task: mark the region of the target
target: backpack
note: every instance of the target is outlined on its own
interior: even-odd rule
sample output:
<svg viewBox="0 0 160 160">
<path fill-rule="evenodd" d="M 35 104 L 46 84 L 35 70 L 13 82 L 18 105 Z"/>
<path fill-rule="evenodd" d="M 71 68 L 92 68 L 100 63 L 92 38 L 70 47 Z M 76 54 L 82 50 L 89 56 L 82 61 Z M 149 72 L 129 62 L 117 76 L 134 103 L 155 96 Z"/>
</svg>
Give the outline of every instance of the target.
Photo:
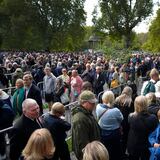
<svg viewBox="0 0 160 160">
<path fill-rule="evenodd" d="M 144 97 L 147 93 L 153 92 L 154 94 L 155 92 L 155 86 L 153 82 L 151 81 L 149 81 L 146 86 L 143 92 Z"/>
<path fill-rule="evenodd" d="M 111 82 L 111 88 L 114 88 L 118 86 L 119 84 L 118 80 L 117 79 L 113 79 Z"/>
</svg>

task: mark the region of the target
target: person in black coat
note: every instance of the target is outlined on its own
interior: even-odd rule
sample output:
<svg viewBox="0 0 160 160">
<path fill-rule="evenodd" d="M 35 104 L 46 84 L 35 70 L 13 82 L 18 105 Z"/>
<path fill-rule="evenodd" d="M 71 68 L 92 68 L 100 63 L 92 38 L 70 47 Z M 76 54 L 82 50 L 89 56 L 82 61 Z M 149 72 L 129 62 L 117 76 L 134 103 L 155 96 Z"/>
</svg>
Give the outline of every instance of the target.
<svg viewBox="0 0 160 160">
<path fill-rule="evenodd" d="M 93 75 L 90 64 L 88 62 L 86 65 L 86 70 L 82 73 L 81 77 L 84 83 L 85 82 L 87 81 L 90 82 L 92 85 L 93 81 Z"/>
<path fill-rule="evenodd" d="M 150 156 L 149 148 L 150 146 L 148 139 L 149 134 L 154 131 L 158 124 L 158 120 L 156 116 L 152 114 L 150 114 L 147 110 L 147 100 L 145 96 L 138 96 L 135 100 L 134 104 L 135 110 L 135 112 L 130 114 L 128 120 L 130 127 L 128 138 L 127 148 L 129 155 L 129 159 L 132 160 L 137 160 L 139 159 L 144 160 L 148 160 Z"/>
<path fill-rule="evenodd" d="M 146 94 L 146 97 L 148 102 L 148 106 L 147 109 L 148 107 L 148 112 L 152 114 L 155 114 L 158 118 L 158 112 L 160 109 L 160 105 L 157 101 L 155 94 L 156 93 L 149 92 L 151 93 Z"/>
<path fill-rule="evenodd" d="M 40 90 L 39 89 L 36 85 L 32 83 L 33 79 L 32 75 L 31 74 L 27 72 L 23 77 L 24 86 L 25 90 L 25 95 L 24 99 L 29 98 L 31 98 L 35 100 L 38 104 L 39 105 L 41 114 L 43 113 L 42 103 L 42 99 Z"/>
<path fill-rule="evenodd" d="M 70 160 L 70 156 L 68 146 L 65 140 L 67 136 L 66 133 L 66 131 L 69 131 L 71 127 L 71 125 L 67 122 L 62 119 L 61 118 L 62 114 L 63 116 L 65 111 L 64 105 L 58 102 L 57 102 L 55 103 L 54 103 L 51 109 L 51 112 L 46 114 L 42 115 L 42 118 L 43 126 L 49 130 L 50 131 L 53 138 L 54 144 L 55 142 L 56 150 L 54 156 L 54 160 L 59 160 L 59 157 L 62 160 Z"/>
<path fill-rule="evenodd" d="M 102 72 L 102 68 L 99 66 L 96 67 L 96 72 L 94 76 L 93 85 L 93 89 L 95 94 L 98 96 L 99 93 L 103 91 L 103 87 L 105 83 L 105 78 Z"/>
<path fill-rule="evenodd" d="M 123 89 L 123 90 L 121 94 L 121 95 L 116 98 L 115 104 L 114 106 L 118 108 L 121 112 L 122 113 L 124 118 L 121 124 L 122 128 L 121 127 L 122 131 L 121 140 L 123 155 L 124 157 L 128 156 L 126 155 L 126 151 L 128 136 L 129 128 L 128 117 L 130 113 L 134 111 L 134 105 L 132 99 L 132 94 L 133 92 L 131 88 L 127 86 Z"/>
<path fill-rule="evenodd" d="M 27 143 L 27 142 L 29 138 L 32 133 L 33 132 L 37 129 L 42 128 L 42 125 L 39 119 L 38 120 L 39 114 L 39 107 L 36 101 L 32 99 L 27 99 L 22 103 L 23 113 L 20 118 L 18 118 L 16 122 L 14 124 L 13 129 L 10 136 L 10 160 L 18 160 L 18 159 L 20 156 L 22 151 Z"/>
</svg>

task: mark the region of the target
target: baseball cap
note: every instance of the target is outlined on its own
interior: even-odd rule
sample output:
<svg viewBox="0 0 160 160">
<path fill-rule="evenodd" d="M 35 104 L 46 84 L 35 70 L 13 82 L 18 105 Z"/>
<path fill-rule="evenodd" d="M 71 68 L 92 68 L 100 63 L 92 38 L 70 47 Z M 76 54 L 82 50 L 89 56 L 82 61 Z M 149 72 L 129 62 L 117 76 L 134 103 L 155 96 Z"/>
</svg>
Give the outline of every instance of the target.
<svg viewBox="0 0 160 160">
<path fill-rule="evenodd" d="M 97 100 L 94 93 L 90 91 L 86 90 L 87 91 L 84 91 L 80 94 L 79 99 L 79 101 L 84 102 L 86 101 L 92 103 L 97 103 Z"/>
</svg>

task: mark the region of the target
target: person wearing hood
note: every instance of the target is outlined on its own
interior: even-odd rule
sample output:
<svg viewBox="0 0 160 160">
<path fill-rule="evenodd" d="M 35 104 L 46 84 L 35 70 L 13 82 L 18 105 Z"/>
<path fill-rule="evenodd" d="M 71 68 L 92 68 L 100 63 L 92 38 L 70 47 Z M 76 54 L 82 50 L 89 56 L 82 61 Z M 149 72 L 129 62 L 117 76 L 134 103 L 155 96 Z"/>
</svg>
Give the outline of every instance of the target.
<svg viewBox="0 0 160 160">
<path fill-rule="evenodd" d="M 7 104 L 12 110 L 12 105 L 10 96 L 4 91 L 1 89 L 0 90 L 0 100 L 2 100 L 4 104 Z"/>
<path fill-rule="evenodd" d="M 82 151 L 82 150 L 88 143 L 93 141 L 96 140 L 100 140 L 100 129 L 98 124 L 92 113 L 92 112 L 95 108 L 95 107 L 97 100 L 95 97 L 94 93 L 90 91 L 84 91 L 80 94 L 79 99 L 79 105 L 72 110 L 72 119 L 73 123 L 72 130 L 72 144 L 73 150 L 78 160 L 81 160 L 83 156 Z"/>
</svg>

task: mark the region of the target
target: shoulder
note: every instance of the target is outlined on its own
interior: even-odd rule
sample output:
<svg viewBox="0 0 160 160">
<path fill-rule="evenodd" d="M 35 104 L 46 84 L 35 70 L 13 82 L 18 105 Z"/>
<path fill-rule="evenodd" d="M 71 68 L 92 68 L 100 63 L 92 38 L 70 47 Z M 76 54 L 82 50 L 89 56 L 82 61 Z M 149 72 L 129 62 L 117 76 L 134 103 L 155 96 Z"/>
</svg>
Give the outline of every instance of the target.
<svg viewBox="0 0 160 160">
<path fill-rule="evenodd" d="M 81 112 L 78 112 L 73 115 L 73 120 L 76 121 L 83 121 L 85 117 L 86 118 L 87 117 L 85 113 Z"/>
<path fill-rule="evenodd" d="M 34 84 L 33 83 L 30 89 L 31 91 L 35 91 L 40 92 L 39 88 Z"/>
<path fill-rule="evenodd" d="M 149 121 L 152 121 L 150 120 L 154 121 L 158 121 L 157 117 L 155 117 L 157 116 L 153 114 L 149 114 L 148 119 L 149 117 Z"/>
<path fill-rule="evenodd" d="M 110 112 L 115 113 L 121 113 L 121 111 L 116 107 L 112 108 L 109 108 Z"/>
<path fill-rule="evenodd" d="M 134 113 L 130 113 L 128 117 L 128 121 L 131 122 L 133 120 L 137 119 L 137 113 L 133 112 Z"/>
<path fill-rule="evenodd" d="M 107 107 L 103 104 L 98 104 L 96 107 L 96 112 L 100 112 L 103 111 L 108 108 L 109 107 Z"/>
<path fill-rule="evenodd" d="M 43 119 L 47 119 L 51 117 L 50 114 L 51 113 L 46 113 L 42 115 L 41 118 Z"/>
<path fill-rule="evenodd" d="M 26 119 L 28 118 L 23 115 L 20 116 L 22 117 L 20 117 L 14 122 L 13 127 L 15 129 L 20 129 L 21 130 L 25 125 L 27 120 Z"/>
<path fill-rule="evenodd" d="M 143 86 L 145 86 L 151 81 L 145 81 L 143 84 Z"/>
<path fill-rule="evenodd" d="M 72 119 L 74 124 L 78 124 L 80 123 L 83 124 L 81 123 L 85 124 L 88 123 L 90 119 L 90 115 L 82 111 L 78 111 L 78 112 L 74 114 Z"/>
</svg>

